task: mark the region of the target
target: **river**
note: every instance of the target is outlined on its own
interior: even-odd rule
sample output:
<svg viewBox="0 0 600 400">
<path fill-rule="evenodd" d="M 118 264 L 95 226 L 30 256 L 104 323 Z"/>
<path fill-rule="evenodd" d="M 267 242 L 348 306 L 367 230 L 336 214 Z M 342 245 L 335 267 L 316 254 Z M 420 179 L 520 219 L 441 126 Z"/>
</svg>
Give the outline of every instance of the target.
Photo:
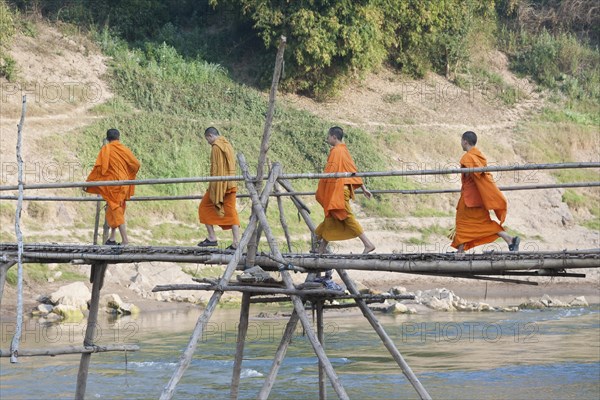
<svg viewBox="0 0 600 400">
<path fill-rule="evenodd" d="M 599 399 L 600 392 L 600 309 L 596 304 L 590 307 L 534 311 L 473 313 L 445 312 L 395 316 L 378 314 L 378 318 L 424 386 L 434 399 Z M 140 344 L 140 352 L 93 354 L 86 398 L 117 399 L 156 399 L 173 372 L 201 311 L 191 310 L 145 313 L 135 317 L 116 318 L 101 316 L 96 344 L 121 343 Z M 357 312 L 325 312 L 326 352 L 351 399 L 402 399 L 419 398 L 366 320 Z M 209 323 L 191 364 L 177 388 L 175 399 L 228 399 L 239 311 L 223 309 L 217 311 Z M 10 364 L 7 358 L 0 359 L 0 399 L 73 399 L 79 359 L 79 355 L 51 357 L 21 357 L 18 364 Z M 271 318 L 251 318 L 243 365 L 240 398 L 255 398 L 269 369 L 287 319 L 278 316 Z M 318 399 L 318 365 L 309 342 L 298 327 L 271 394 L 272 399 Z M 85 323 L 43 325 L 27 319 L 21 348 L 52 347 L 81 344 Z M 0 341 L 3 349 L 8 348 L 14 329 L 14 322 L 1 321 Z M 251 315 L 274 310 L 252 306 Z M 332 388 L 328 385 L 328 398 L 337 398 Z"/>
</svg>

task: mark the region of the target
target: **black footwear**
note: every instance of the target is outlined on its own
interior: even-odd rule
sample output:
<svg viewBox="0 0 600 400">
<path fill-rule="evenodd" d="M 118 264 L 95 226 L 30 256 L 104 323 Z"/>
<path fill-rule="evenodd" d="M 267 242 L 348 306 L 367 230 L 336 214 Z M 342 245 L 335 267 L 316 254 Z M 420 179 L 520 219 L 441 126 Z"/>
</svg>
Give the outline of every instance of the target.
<svg viewBox="0 0 600 400">
<path fill-rule="evenodd" d="M 204 241 L 198 243 L 197 246 L 202 247 L 215 247 L 219 244 L 218 243 L 217 241 L 212 241 L 207 238 L 203 240 Z"/>
<path fill-rule="evenodd" d="M 235 246 L 233 244 L 229 246 L 224 250 L 228 250 L 233 251 L 237 250 L 237 247 L 233 247 Z"/>
<path fill-rule="evenodd" d="M 512 239 L 511 244 L 508 245 L 509 251 L 514 252 L 518 252 L 519 250 L 520 238 L 517 236 L 516 236 Z"/>
<path fill-rule="evenodd" d="M 105 245 L 117 246 L 121 244 L 116 242 L 117 241 L 111 240 L 107 240 L 105 243 Z"/>
</svg>

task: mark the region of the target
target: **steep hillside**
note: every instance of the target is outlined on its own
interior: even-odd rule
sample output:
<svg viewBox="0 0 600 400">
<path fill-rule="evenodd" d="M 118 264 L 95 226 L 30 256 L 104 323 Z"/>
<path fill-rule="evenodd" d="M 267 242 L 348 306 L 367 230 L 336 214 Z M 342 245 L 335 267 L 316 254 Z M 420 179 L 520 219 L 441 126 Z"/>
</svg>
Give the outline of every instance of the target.
<svg viewBox="0 0 600 400">
<path fill-rule="evenodd" d="M 30 95 L 26 122 L 24 158 L 29 165 L 28 181 L 83 180 L 107 127 L 116 126 L 124 131 L 124 141 L 138 153 L 144 165 L 142 177 L 167 177 L 206 174 L 207 150 L 196 134 L 207 125 L 221 126 L 250 161 L 255 158 L 262 129 L 265 95 L 231 81 L 216 65 L 187 63 L 166 47 L 152 49 L 145 53 L 131 51 L 106 36 L 101 44 L 111 59 L 104 57 L 94 43 L 85 37 L 38 22 L 34 38 L 20 34 L 9 51 L 19 65 L 19 80 L 13 84 L 3 81 L 4 97 L 1 120 L 3 183 L 15 182 L 14 163 L 15 124 L 20 114 L 20 97 L 13 88 L 39 88 Z M 284 95 L 276 115 L 270 161 L 282 161 L 287 171 L 317 172 L 326 158 L 326 149 L 321 143 L 326 127 L 339 123 L 350 132 L 349 142 L 361 169 L 417 169 L 455 166 L 461 154 L 458 137 L 465 129 L 475 130 L 491 163 L 500 164 L 570 161 L 598 161 L 600 150 L 595 123 L 548 120 L 561 114 L 547 92 L 541 91 L 527 79 L 515 77 L 508 69 L 506 56 L 496 51 L 486 55 L 489 67 L 502 80 L 475 81 L 461 88 L 434 74 L 416 82 L 387 70 L 367 76 L 363 83 L 347 87 L 336 101 L 321 103 L 295 95 Z M 592 221 L 597 218 L 598 190 L 508 192 L 510 208 L 507 226 L 525 237 L 534 248 L 549 249 L 599 247 L 598 231 Z M 407 196 L 386 196 L 374 201 L 360 201 L 359 216 L 381 251 L 443 250 L 448 243 L 444 233 L 452 226 L 456 196 Z M 195 217 L 195 202 L 134 204 L 129 219 L 135 243 L 193 244 L 202 234 Z M 24 227 L 28 240 L 90 241 L 93 213 L 91 204 L 31 203 L 27 204 Z M 455 177 L 429 177 L 416 179 L 372 179 L 368 185 L 373 188 L 406 187 L 459 187 Z M 569 177 L 537 172 L 496 175 L 501 185 L 565 180 Z M 539 141 L 545 134 L 561 136 L 567 132 L 560 160 L 548 156 L 553 145 Z M 12 203 L 2 202 L 2 240 L 12 239 Z M 138 194 L 203 192 L 201 184 L 174 189 L 141 187 Z M 189 69 L 170 79 L 158 74 L 167 67 Z M 298 245 L 306 244 L 307 232 L 300 227 L 293 232 Z M 339 245 L 346 252 L 360 249 L 358 240 Z M 598 180 L 598 171 L 587 171 L 574 178 Z M 187 79 L 197 79 L 203 73 L 202 92 Z M 320 208 L 308 197 L 316 219 L 320 219 Z M 297 182 L 300 188 L 312 188 L 316 182 Z M 247 218 L 249 206 L 241 200 L 242 215 Z M 288 218 L 296 218 L 292 207 L 287 204 Z M 573 193 L 580 203 L 567 204 Z M 77 196 L 75 190 L 53 192 Z M 52 98 L 54 87 L 62 97 Z"/>
</svg>

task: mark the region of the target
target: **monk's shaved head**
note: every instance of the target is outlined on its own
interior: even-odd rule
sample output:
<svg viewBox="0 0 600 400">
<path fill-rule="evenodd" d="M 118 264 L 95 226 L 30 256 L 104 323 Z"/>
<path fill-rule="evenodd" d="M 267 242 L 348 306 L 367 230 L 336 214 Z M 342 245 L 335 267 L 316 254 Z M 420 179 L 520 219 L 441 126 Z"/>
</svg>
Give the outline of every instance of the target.
<svg viewBox="0 0 600 400">
<path fill-rule="evenodd" d="M 334 136 L 340 141 L 343 139 L 344 135 L 343 129 L 337 126 L 334 126 L 329 129 L 328 133 L 330 136 Z"/>
<path fill-rule="evenodd" d="M 120 133 L 117 129 L 113 128 L 107 130 L 106 137 L 109 142 L 112 141 L 121 139 L 120 138 Z"/>
<path fill-rule="evenodd" d="M 214 127 L 210 127 L 206 129 L 204 133 L 206 137 L 207 134 L 208 135 L 219 136 L 220 134 L 218 130 Z"/>
<path fill-rule="evenodd" d="M 475 146 L 477 142 L 477 136 L 474 132 L 470 131 L 467 131 L 463 133 L 462 138 L 463 139 L 470 145 L 473 146 Z"/>
</svg>

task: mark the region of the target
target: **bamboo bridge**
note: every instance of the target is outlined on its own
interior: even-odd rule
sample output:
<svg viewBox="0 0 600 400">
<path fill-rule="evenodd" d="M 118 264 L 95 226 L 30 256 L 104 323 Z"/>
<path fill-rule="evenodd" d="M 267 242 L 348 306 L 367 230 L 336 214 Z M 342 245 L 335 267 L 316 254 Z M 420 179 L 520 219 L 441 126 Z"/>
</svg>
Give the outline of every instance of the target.
<svg viewBox="0 0 600 400">
<path fill-rule="evenodd" d="M 273 359 L 272 365 L 257 398 L 267 400 L 298 323 L 302 326 L 319 362 L 319 400 L 327 397 L 327 379 L 339 399 L 349 398 L 324 349 L 323 311 L 327 299 L 352 299 L 379 337 L 421 399 L 430 399 L 430 396 L 377 319 L 367 304 L 383 300 L 375 296 L 360 293 L 347 271 L 352 270 L 385 271 L 401 273 L 455 277 L 511 283 L 538 284 L 534 281 L 516 278 L 520 277 L 585 277 L 584 273 L 569 271 L 600 267 L 600 252 L 599 248 L 542 252 L 534 251 L 512 252 L 490 251 L 479 254 L 433 253 L 381 254 L 319 254 L 281 252 L 265 213 L 269 197 L 276 198 L 289 251 L 291 242 L 282 208 L 283 198 L 289 198 L 297 209 L 312 237 L 312 249 L 315 250 L 315 225 L 301 197 L 312 193 L 294 191 L 291 181 L 295 179 L 341 178 L 351 176 L 410 176 L 459 174 L 466 172 L 481 172 L 583 168 L 600 168 L 600 163 L 533 164 L 462 169 L 391 171 L 325 174 L 283 174 L 280 163 L 273 163 L 268 174 L 264 173 L 277 87 L 281 73 L 286 38 L 282 38 L 277 55 L 256 175 L 251 175 L 244 154 L 238 154 L 238 161 L 243 175 L 97 182 L 74 182 L 27 184 L 23 181 L 23 161 L 21 157 L 22 132 L 27 99 L 23 96 L 23 109 L 18 129 L 17 154 L 19 173 L 17 185 L 0 186 L 0 192 L 18 192 L 0 196 L 2 201 L 17 201 L 15 224 L 17 243 L 0 243 L 0 302 L 8 269 L 18 266 L 17 295 L 17 327 L 9 351 L 1 351 L 0 355 L 16 363 L 19 356 L 44 356 L 62 354 L 81 354 L 75 397 L 80 400 L 85 397 L 91 354 L 95 352 L 141 350 L 137 347 L 99 346 L 93 343 L 96 331 L 100 297 L 105 272 L 109 264 L 145 262 L 167 262 L 227 265 L 223 275 L 217 278 L 189 284 L 159 286 L 153 290 L 208 290 L 214 293 L 202 312 L 169 382 L 163 388 L 160 399 L 172 399 L 177 385 L 188 367 L 207 324 L 225 291 L 242 292 L 238 337 L 229 398 L 238 399 L 250 304 L 284 299 L 292 302 L 294 308 Z M 247 194 L 252 203 L 252 212 L 236 251 L 190 247 L 156 246 L 98 246 L 101 205 L 99 197 L 78 197 L 24 196 L 25 190 L 129 185 L 180 184 L 232 180 L 244 182 Z M 92 293 L 83 346 L 54 350 L 33 351 L 19 349 L 23 311 L 23 263 L 66 263 L 89 264 Z M 23 201 L 90 201 L 96 203 L 96 219 L 92 244 L 24 243 L 20 228 L 20 215 Z M 253 266 L 280 273 L 281 281 L 276 285 L 232 281 L 233 273 Z M 346 291 L 294 284 L 290 272 L 305 273 L 305 284 L 313 283 L 318 274 L 334 269 L 346 286 Z M 600 181 L 512 186 L 500 189 L 507 191 L 600 186 Z M 456 188 L 372 191 L 384 195 L 398 194 L 417 195 L 458 192 Z M 197 199 L 201 196 L 173 196 L 169 197 L 135 197 L 133 201 L 171 200 L 178 201 Z M 309 303 L 316 309 L 316 330 L 308 317 L 306 308 Z M 269 252 L 258 251 L 261 234 L 268 240 Z"/>
</svg>

